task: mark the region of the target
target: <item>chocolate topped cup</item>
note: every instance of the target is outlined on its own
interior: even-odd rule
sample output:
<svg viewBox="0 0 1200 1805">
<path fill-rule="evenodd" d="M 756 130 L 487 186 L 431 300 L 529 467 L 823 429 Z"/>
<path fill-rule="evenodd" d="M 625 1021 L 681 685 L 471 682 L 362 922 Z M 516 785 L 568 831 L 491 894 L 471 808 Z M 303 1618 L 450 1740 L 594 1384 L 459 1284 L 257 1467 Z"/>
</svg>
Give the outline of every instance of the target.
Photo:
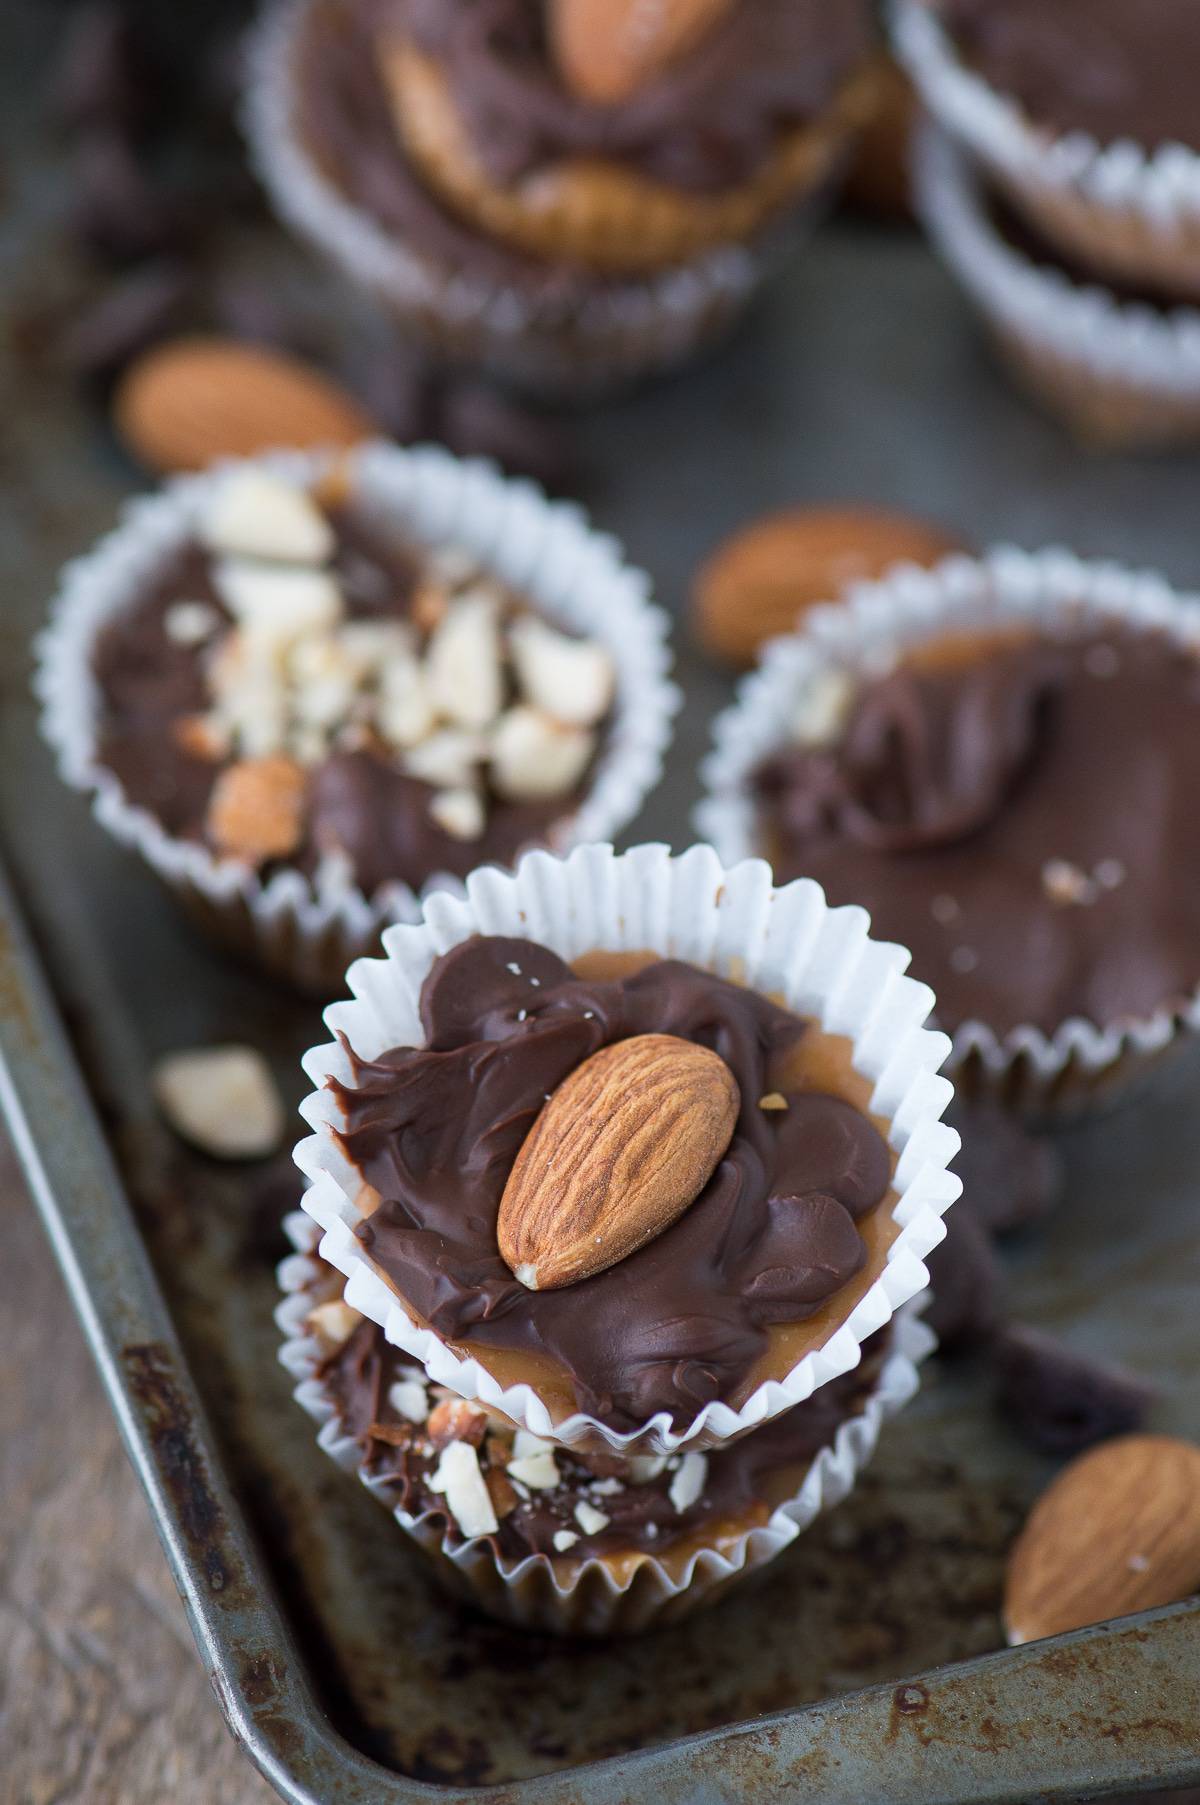
<svg viewBox="0 0 1200 1805">
<path fill-rule="evenodd" d="M 355 968 L 351 983 L 373 1006 L 337 1005 L 327 1017 L 341 1044 L 311 1053 L 306 1068 L 325 1084 L 305 1109 L 320 1132 L 296 1156 L 316 1182 L 304 1206 L 331 1231 L 326 1251 L 351 1277 L 350 1296 L 441 1383 L 567 1445 L 667 1452 L 724 1441 L 776 1415 L 852 1365 L 861 1339 L 921 1284 L 920 1256 L 941 1233 L 936 1214 L 957 1188 L 940 1168 L 955 1139 L 928 1117 L 908 1158 L 886 1088 L 891 1033 L 904 1023 L 891 1085 L 921 1092 L 940 1047 L 914 1030 L 910 1011 L 929 1002 L 898 976 L 904 954 L 858 941 L 859 915 L 829 916 L 812 886 L 772 893 L 763 866 L 725 874 L 704 849 L 677 861 L 646 847 L 620 861 L 599 847 L 561 864 L 533 854 L 501 888 L 488 880 L 441 953 L 421 930 L 387 935 L 388 962 Z"/>
<path fill-rule="evenodd" d="M 1048 553 L 1039 559 L 1003 554 L 865 588 L 845 608 L 823 610 L 805 634 L 775 644 L 732 716 L 720 726 L 704 820 L 729 851 L 746 839 L 772 857 L 779 873 L 810 872 L 837 901 L 852 895 L 867 907 L 877 930 L 911 946 L 915 970 L 935 987 L 938 1019 L 954 1036 L 958 1068 L 973 1060 L 1004 1087 L 1041 1103 L 1115 1079 L 1171 1040 L 1177 1022 L 1193 1019 L 1200 980 L 1200 913 L 1188 875 L 1200 856 L 1192 799 L 1200 709 L 1200 656 L 1193 610 L 1158 581 Z"/>
<path fill-rule="evenodd" d="M 670 10 L 587 0 L 378 0 L 304 0 L 271 11 L 257 40 L 247 119 L 263 177 L 283 215 L 449 354 L 483 360 L 534 386 L 579 395 L 678 361 L 715 333 L 758 283 L 777 249 L 779 234 L 821 203 L 871 97 L 869 10 L 863 0 L 695 0 Z"/>
<path fill-rule="evenodd" d="M 936 120 L 973 150 L 1023 213 L 1040 226 L 1049 240 L 1097 274 L 1162 285 L 1178 298 L 1200 296 L 1200 134 L 1189 88 L 1200 45 L 1200 20 L 1189 0 L 1059 0 L 1051 7 L 1029 0 L 896 0 L 895 44 Z"/>
<path fill-rule="evenodd" d="M 1200 315 L 1146 277 L 1139 281 L 1100 280 L 1021 216 L 971 156 L 939 128 L 929 126 L 920 137 L 914 162 L 914 188 L 919 215 L 932 243 L 977 306 L 1020 383 L 1089 447 L 1137 449 L 1200 441 Z"/>
<path fill-rule="evenodd" d="M 479 467 L 378 445 L 336 465 L 314 459 L 249 461 L 173 487 L 71 573 L 41 653 L 47 728 L 71 781 L 98 791 L 106 821 L 226 931 L 298 978 L 335 984 L 348 957 L 370 945 L 383 921 L 413 913 L 422 887 L 459 881 L 480 862 L 511 862 L 526 846 L 613 831 L 637 806 L 655 770 L 675 697 L 663 680 L 665 622 L 645 601 L 645 584 L 569 512 Z"/>
<path fill-rule="evenodd" d="M 667 267 L 726 242 L 749 238 L 827 169 L 830 152 L 823 121 L 846 100 L 871 48 L 868 14 L 862 0 L 685 0 L 671 11 L 625 0 L 391 0 L 384 6 L 375 44 L 399 140 L 423 179 L 456 215 L 487 235 L 545 259 L 624 275 Z"/>
<path fill-rule="evenodd" d="M 894 1322 L 868 1339 L 858 1366 L 730 1449 L 631 1457 L 560 1448 L 433 1384 L 373 1324 L 344 1302 L 342 1277 L 315 1255 L 315 1225 L 302 1216 L 285 1224 L 301 1253 L 282 1263 L 279 1281 L 288 1295 L 277 1316 L 288 1339 L 280 1356 L 299 1381 L 295 1397 L 322 1424 L 321 1445 L 361 1477 L 448 1577 L 466 1583 L 483 1606 L 516 1622 L 578 1633 L 613 1633 L 684 1613 L 777 1554 L 825 1507 L 841 1500 L 870 1455 L 881 1423 L 917 1389 L 914 1368 L 933 1341 L 907 1307 Z"/>
<path fill-rule="evenodd" d="M 679 1431 L 716 1399 L 735 1407 L 812 1337 L 800 1325 L 846 1312 L 868 1266 L 890 1241 L 890 1188 L 894 1156 L 867 1112 L 869 1085 L 851 1070 L 848 1045 L 746 988 L 679 961 L 632 957 L 566 962 L 529 940 L 484 935 L 458 944 L 434 964 L 420 992 L 424 1045 L 363 1061 L 350 1049 L 352 1078 L 330 1084 L 343 1125 L 335 1137 L 364 1184 L 358 1241 L 421 1322 L 510 1382 L 528 1370 L 559 1415 L 580 1409 L 624 1434 L 661 1414 Z M 656 1202 L 682 1165 L 681 1213 L 657 1229 Z M 691 1050 L 705 1052 L 716 1076 L 688 1071 Z M 590 1087 L 576 1081 L 605 1061 L 610 1069 Z M 592 1209 L 592 1192 L 606 1182 L 614 1194 Z M 545 1211 L 537 1189 L 543 1175 L 554 1192 Z"/>
</svg>

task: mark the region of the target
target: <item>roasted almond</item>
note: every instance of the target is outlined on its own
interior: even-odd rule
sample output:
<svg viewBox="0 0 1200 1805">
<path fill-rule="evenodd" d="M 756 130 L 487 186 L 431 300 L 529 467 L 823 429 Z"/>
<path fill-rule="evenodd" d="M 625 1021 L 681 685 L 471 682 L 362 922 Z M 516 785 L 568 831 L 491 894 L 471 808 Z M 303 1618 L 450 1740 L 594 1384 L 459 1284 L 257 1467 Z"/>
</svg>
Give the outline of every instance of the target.
<svg viewBox="0 0 1200 1805">
<path fill-rule="evenodd" d="M 467 1400 L 459 1398 L 449 1398 L 436 1404 L 430 1414 L 425 1426 L 427 1435 L 436 1449 L 441 1449 L 456 1441 L 466 1441 L 476 1448 L 482 1444 L 487 1427 L 487 1418 L 484 1412 Z"/>
<path fill-rule="evenodd" d="M 692 592 L 692 625 L 697 640 L 713 658 L 740 668 L 751 664 L 766 640 L 792 630 L 803 611 L 816 603 L 836 601 L 853 582 L 876 578 L 901 561 L 930 566 L 961 545 L 938 528 L 917 519 L 871 507 L 796 508 L 760 518 L 721 543 L 700 568 Z"/>
<path fill-rule="evenodd" d="M 212 789 L 206 821 L 207 829 L 217 850 L 256 864 L 292 853 L 302 837 L 307 780 L 303 768 L 284 756 L 242 760 L 224 769 Z"/>
<path fill-rule="evenodd" d="M 117 391 L 114 409 L 116 428 L 137 460 L 158 472 L 197 470 L 222 457 L 251 456 L 273 448 L 350 447 L 378 430 L 358 402 L 316 370 L 295 359 L 258 346 L 214 338 L 188 338 L 157 346 L 132 364 Z"/>
<path fill-rule="evenodd" d="M 911 222 L 913 215 L 910 175 L 911 146 L 919 111 L 914 90 L 908 78 L 891 57 L 880 54 L 870 75 L 869 102 L 845 181 L 842 198 L 855 210 L 889 222 Z"/>
<path fill-rule="evenodd" d="M 1039 1499 L 1010 1555 L 1004 1610 L 1009 1642 L 1022 1643 L 1180 1600 L 1200 1588 L 1200 1447 L 1162 1436 L 1136 1435 L 1108 1441 L 1071 1463 Z"/>
<path fill-rule="evenodd" d="M 625 100 L 695 45 L 731 4 L 731 0 L 550 0 L 548 15 L 550 41 L 555 61 L 565 83 L 580 99 L 599 104 L 612 104 Z"/>
<path fill-rule="evenodd" d="M 728 1065 L 714 1052 L 673 1035 L 646 1034 L 613 1044 L 584 1061 L 555 1091 L 538 1116 L 515 1161 L 502 1198 L 498 1221 L 499 1250 L 518 1279 L 531 1289 L 556 1289 L 595 1275 L 636 1251 L 676 1221 L 699 1195 L 728 1146 L 737 1117 L 740 1090 Z"/>
</svg>

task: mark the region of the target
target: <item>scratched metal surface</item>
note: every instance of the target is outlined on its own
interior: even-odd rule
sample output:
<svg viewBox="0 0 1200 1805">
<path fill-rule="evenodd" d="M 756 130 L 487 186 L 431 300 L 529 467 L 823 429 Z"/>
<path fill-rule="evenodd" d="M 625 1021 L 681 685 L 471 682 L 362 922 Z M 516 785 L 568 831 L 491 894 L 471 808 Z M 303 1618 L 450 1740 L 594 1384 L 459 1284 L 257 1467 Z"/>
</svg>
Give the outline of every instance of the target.
<svg viewBox="0 0 1200 1805">
<path fill-rule="evenodd" d="M 637 1643 L 573 1650 L 495 1629 L 445 1601 L 380 1509 L 319 1454 L 276 1361 L 272 1310 L 279 1216 L 296 1194 L 288 1165 L 233 1175 L 180 1151 L 154 1119 L 145 1079 L 158 1052 L 213 1039 L 250 1038 L 269 1050 L 289 1099 L 302 1094 L 297 1055 L 321 1032 L 316 1014 L 196 940 L 145 874 L 116 852 L 52 775 L 27 695 L 28 646 L 63 558 L 84 548 L 138 483 L 83 402 L 21 355 L 22 337 L 5 334 L 1 354 L 0 838 L 54 988 L 44 997 L 7 918 L 2 953 L 4 1100 L 29 1137 L 26 1152 L 151 1490 L 223 1704 L 275 1782 L 293 1799 L 415 1797 L 410 1782 L 471 1789 L 559 1775 L 533 1798 L 785 1799 L 802 1784 L 831 1800 L 1013 1800 L 1199 1779 L 1200 1643 L 1194 1618 L 994 1660 L 897 1690 L 899 1681 L 1000 1648 L 997 1604 L 1006 1546 L 1048 1470 L 991 1416 L 986 1372 L 936 1370 L 849 1504 L 712 1615 Z M 653 572 L 663 601 L 679 609 L 694 561 L 721 532 L 756 509 L 802 498 L 861 496 L 938 515 L 976 540 L 1048 541 L 1160 565 L 1181 582 L 1200 585 L 1193 507 L 1200 460 L 1136 462 L 1087 458 L 1009 393 L 986 362 L 964 307 L 915 240 L 841 229 L 829 232 L 777 287 L 736 342 L 692 375 L 608 408 L 583 428 L 583 499 Z M 1200 1060 L 1187 1058 L 1140 1107 L 1068 1136 L 1069 1200 L 1057 1220 L 1009 1257 L 1020 1314 L 1160 1378 L 1158 1428 L 1200 1436 L 1195 1384 Z M 6 211 L 0 227 L 0 302 L 17 315 L 60 282 L 61 167 L 21 114 L 52 35 L 31 5 L 6 12 Z M 684 844 L 709 719 L 728 689 L 680 637 L 679 669 L 689 697 L 668 778 L 635 832 Z M 299 286 L 311 276 L 304 258 L 265 226 L 237 254 Z M 64 1061 L 79 1059 L 117 1164 L 110 1173 Z M 673 1753 L 670 1738 L 753 1725 Z M 64 1015 L 71 1044 L 57 1042 L 47 1010 Z M 644 1752 L 582 1776 L 579 1764 Z M 123 1235 L 124 1192 L 137 1234 Z"/>
</svg>

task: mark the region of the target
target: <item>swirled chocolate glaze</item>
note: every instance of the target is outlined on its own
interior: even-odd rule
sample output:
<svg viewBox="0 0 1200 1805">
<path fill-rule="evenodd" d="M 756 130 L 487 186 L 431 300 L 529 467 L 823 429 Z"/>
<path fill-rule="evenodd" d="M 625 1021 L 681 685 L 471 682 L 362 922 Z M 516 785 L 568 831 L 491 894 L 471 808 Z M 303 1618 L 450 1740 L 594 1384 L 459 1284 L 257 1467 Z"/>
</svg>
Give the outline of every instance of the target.
<svg viewBox="0 0 1200 1805">
<path fill-rule="evenodd" d="M 153 815 L 172 837 L 205 843 L 208 803 L 224 762 L 191 753 L 175 732 L 184 717 L 202 713 L 210 701 L 205 678 L 206 647 L 176 644 L 166 629 L 166 616 L 180 600 L 204 602 L 226 626 L 233 623 L 213 584 L 211 555 L 197 541 L 185 545 L 148 581 L 144 593 L 105 626 L 93 651 L 92 666 L 99 693 L 98 761 L 114 773 L 130 802 Z M 356 885 L 368 894 L 397 879 L 418 889 L 435 871 L 464 876 L 482 862 L 508 863 L 527 845 L 543 842 L 553 822 L 570 813 L 576 795 L 530 804 L 493 799 L 481 837 L 464 842 L 444 832 L 428 814 L 433 787 L 403 773 L 383 751 L 334 749 L 312 769 L 307 794 L 303 842 L 285 863 L 311 875 L 330 853 L 346 857 Z M 373 529 L 350 508 L 336 508 L 329 515 L 338 539 L 332 567 L 341 588 L 348 620 L 406 619 L 413 599 L 418 569 L 405 547 Z"/>
<path fill-rule="evenodd" d="M 507 183 L 563 158 L 598 156 L 621 161 L 672 187 L 703 191 L 730 186 L 751 176 L 773 148 L 781 131 L 814 117 L 868 54 L 871 44 L 868 10 L 861 0 L 738 0 L 693 49 L 622 104 L 597 107 L 564 89 L 546 48 L 541 0 L 394 0 L 393 17 L 444 68 L 477 152 L 493 179 Z"/>
<path fill-rule="evenodd" d="M 996 90 L 1015 99 L 1035 122 L 1059 130 L 1083 129 L 1103 144 L 1127 138 L 1149 148 L 1174 141 L 1200 150 L 1200 120 L 1195 101 L 1196 72 L 1200 64 L 1200 14 L 1192 0 L 1018 0 L 941 0 L 942 16 L 962 55 Z"/>
<path fill-rule="evenodd" d="M 452 949 L 433 966 L 420 1000 L 426 1044 L 365 1061 L 352 1053 L 354 1082 L 331 1086 L 344 1115 L 344 1150 L 382 1201 L 357 1230 L 366 1250 L 421 1318 L 449 1341 L 548 1356 L 571 1381 L 579 1407 L 619 1430 L 641 1426 L 660 1410 L 684 1425 L 708 1402 L 733 1395 L 767 1345 L 768 1326 L 805 1320 L 861 1269 L 866 1253 L 855 1221 L 881 1202 L 890 1178 L 889 1150 L 873 1124 L 843 1099 L 810 1091 L 794 1091 L 785 1110 L 760 1109 L 784 1057 L 806 1031 L 804 1022 L 759 995 L 678 961 L 657 961 L 624 978 L 597 982 L 578 976 L 554 954 L 528 941 L 481 936 Z M 710 1047 L 725 1059 L 739 1083 L 741 1107 L 732 1142 L 707 1187 L 679 1221 L 640 1251 L 594 1277 L 557 1291 L 529 1292 L 515 1280 L 496 1248 L 496 1219 L 508 1170 L 545 1100 L 583 1060 L 607 1044 L 646 1032 L 671 1033 Z"/>
<path fill-rule="evenodd" d="M 865 1341 L 859 1366 L 817 1390 L 808 1400 L 732 1445 L 707 1455 L 701 1495 L 681 1512 L 669 1494 L 678 1460 L 635 1478 L 618 1458 L 583 1456 L 557 1447 L 558 1486 L 516 1499 L 491 1539 L 499 1554 L 514 1562 L 532 1553 L 557 1554 L 553 1538 L 565 1530 L 576 1538 L 569 1551 L 572 1559 L 639 1549 L 660 1552 L 695 1530 L 746 1518 L 750 1513 L 770 1514 L 769 1480 L 783 1469 L 802 1467 L 833 1441 L 842 1423 L 860 1412 L 876 1384 L 891 1338 L 890 1326 Z M 463 1539 L 442 1497 L 429 1486 L 440 1456 L 430 1449 L 422 1427 L 400 1416 L 388 1396 L 393 1383 L 413 1370 L 375 1324 L 363 1321 L 346 1344 L 324 1362 L 319 1370 L 344 1431 L 360 1443 L 366 1469 L 394 1485 L 394 1502 L 416 1516 L 428 1512 L 445 1514 L 450 1543 Z M 601 1530 L 583 1534 L 574 1511 L 582 1500 L 609 1520 Z M 491 1431 L 478 1449 L 485 1477 L 493 1466 L 496 1442 Z"/>
<path fill-rule="evenodd" d="M 803 873 L 821 881 L 832 903 L 858 902 L 871 911 L 874 932 L 911 948 L 914 973 L 934 987 L 939 1019 L 948 1029 L 975 1018 L 1002 1032 L 1027 1022 L 1050 1032 L 1072 1015 L 1103 1024 L 1149 1013 L 1188 994 L 1200 978 L 1200 814 L 1200 662 L 1156 634 L 1115 631 L 1070 641 L 1034 639 L 1018 645 L 981 647 L 968 663 L 905 665 L 862 688 L 839 741 L 827 750 L 783 749 L 756 773 L 763 834 L 782 880 Z"/>
</svg>

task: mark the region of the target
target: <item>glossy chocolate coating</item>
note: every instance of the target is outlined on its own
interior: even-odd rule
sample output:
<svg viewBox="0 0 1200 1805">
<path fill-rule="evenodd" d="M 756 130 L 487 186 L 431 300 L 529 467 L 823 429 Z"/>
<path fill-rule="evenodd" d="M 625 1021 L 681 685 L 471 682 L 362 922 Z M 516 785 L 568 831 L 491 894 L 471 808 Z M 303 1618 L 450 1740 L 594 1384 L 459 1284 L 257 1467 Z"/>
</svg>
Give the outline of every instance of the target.
<svg viewBox="0 0 1200 1805">
<path fill-rule="evenodd" d="M 803 1321 L 859 1272 L 867 1253 L 855 1222 L 882 1200 L 891 1177 L 888 1148 L 872 1122 L 842 1098 L 797 1090 L 787 1110 L 761 1110 L 780 1060 L 806 1033 L 803 1021 L 754 992 L 677 961 L 655 961 L 630 976 L 602 981 L 578 977 L 555 955 L 527 941 L 485 937 L 464 942 L 437 961 L 423 988 L 421 1016 L 428 1044 L 354 1062 L 353 1081 L 331 1086 L 345 1117 L 344 1150 L 383 1201 L 357 1229 L 364 1246 L 418 1315 L 449 1341 L 548 1357 L 570 1381 L 579 1407 L 619 1430 L 640 1427 L 661 1410 L 683 1426 L 708 1402 L 733 1396 L 767 1348 L 769 1325 Z M 528 1292 L 498 1254 L 495 1223 L 507 1174 L 544 1101 L 582 1061 L 603 1046 L 647 1031 L 677 1035 L 717 1050 L 734 1072 L 742 1102 L 729 1150 L 700 1196 L 674 1225 L 618 1265 L 559 1291 Z"/>
<path fill-rule="evenodd" d="M 966 665 L 901 667 L 861 690 L 839 743 L 825 750 L 785 749 L 757 773 L 763 841 L 773 849 L 779 879 L 808 874 L 822 883 L 832 904 L 857 903 L 869 909 L 875 934 L 911 948 L 914 974 L 934 987 L 939 1022 L 950 1030 L 975 1019 L 1002 1033 L 1028 1022 L 1050 1033 L 1071 1016 L 1106 1025 L 1180 1002 L 1200 979 L 1200 812 L 1200 664 L 1161 635 L 1117 630 L 980 650 Z"/>
</svg>

